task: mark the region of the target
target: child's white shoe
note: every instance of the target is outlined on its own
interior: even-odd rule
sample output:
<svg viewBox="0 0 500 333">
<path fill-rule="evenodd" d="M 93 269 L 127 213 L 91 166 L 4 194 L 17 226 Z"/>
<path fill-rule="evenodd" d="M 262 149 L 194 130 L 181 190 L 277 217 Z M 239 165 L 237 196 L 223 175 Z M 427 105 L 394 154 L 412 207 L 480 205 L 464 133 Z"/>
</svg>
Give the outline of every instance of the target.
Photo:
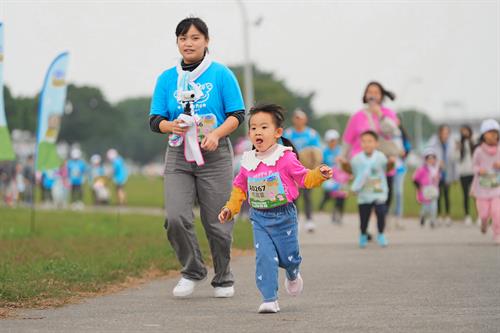
<svg viewBox="0 0 500 333">
<path fill-rule="evenodd" d="M 314 232 L 316 227 L 314 223 L 314 222 L 310 221 L 312 220 L 307 220 L 305 223 L 304 228 L 305 226 L 306 231 L 310 233 Z"/>
<path fill-rule="evenodd" d="M 470 216 L 468 214 L 465 218 L 464 222 L 465 226 L 471 226 L 472 224 L 472 220 Z"/>
<path fill-rule="evenodd" d="M 296 279 L 292 281 L 288 280 L 288 278 L 285 278 L 285 289 L 289 295 L 293 296 L 297 296 L 302 292 L 303 288 L 303 280 L 301 277 L 300 273 L 298 273 Z"/>
<path fill-rule="evenodd" d="M 280 311 L 278 301 L 274 301 L 270 302 L 265 302 L 261 304 L 259 308 L 258 313 L 276 313 Z"/>
<path fill-rule="evenodd" d="M 500 246 L 500 235 L 495 235 L 494 238 L 495 245 Z"/>
</svg>

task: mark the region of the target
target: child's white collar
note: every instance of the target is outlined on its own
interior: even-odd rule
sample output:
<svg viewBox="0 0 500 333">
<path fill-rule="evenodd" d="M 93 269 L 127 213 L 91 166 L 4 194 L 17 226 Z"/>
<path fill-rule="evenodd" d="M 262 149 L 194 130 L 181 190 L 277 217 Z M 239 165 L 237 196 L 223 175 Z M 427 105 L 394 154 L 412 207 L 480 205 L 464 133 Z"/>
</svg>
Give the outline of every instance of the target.
<svg viewBox="0 0 500 333">
<path fill-rule="evenodd" d="M 261 159 L 257 158 L 255 149 L 250 151 L 244 152 L 241 162 L 241 166 L 250 171 L 255 170 L 261 162 L 268 166 L 275 166 L 277 161 L 284 155 L 286 151 L 292 151 L 292 147 L 288 147 L 278 144 L 275 150 L 270 154 Z"/>
</svg>

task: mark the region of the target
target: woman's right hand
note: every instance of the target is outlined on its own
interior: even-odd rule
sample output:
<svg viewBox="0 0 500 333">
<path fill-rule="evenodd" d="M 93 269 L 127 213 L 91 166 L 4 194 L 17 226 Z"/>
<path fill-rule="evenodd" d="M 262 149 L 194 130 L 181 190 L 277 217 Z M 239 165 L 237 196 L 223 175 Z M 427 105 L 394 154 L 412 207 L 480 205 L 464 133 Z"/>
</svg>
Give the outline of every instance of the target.
<svg viewBox="0 0 500 333">
<path fill-rule="evenodd" d="M 171 132 L 174 134 L 180 135 L 184 135 L 187 132 L 188 128 L 187 126 L 183 125 L 185 122 L 181 120 L 177 119 L 176 118 L 173 122 L 172 120 L 172 128 Z"/>
<path fill-rule="evenodd" d="M 173 120 L 175 121 L 169 121 L 165 120 L 160 123 L 160 128 L 163 133 L 171 133 L 179 135 L 184 135 L 188 129 L 188 127 L 186 126 L 182 126 L 183 123 L 184 125 L 184 121 L 177 119 Z"/>
<path fill-rule="evenodd" d="M 231 212 L 227 207 L 223 207 L 219 215 L 218 216 L 219 222 L 222 224 L 226 223 L 231 217 Z"/>
</svg>

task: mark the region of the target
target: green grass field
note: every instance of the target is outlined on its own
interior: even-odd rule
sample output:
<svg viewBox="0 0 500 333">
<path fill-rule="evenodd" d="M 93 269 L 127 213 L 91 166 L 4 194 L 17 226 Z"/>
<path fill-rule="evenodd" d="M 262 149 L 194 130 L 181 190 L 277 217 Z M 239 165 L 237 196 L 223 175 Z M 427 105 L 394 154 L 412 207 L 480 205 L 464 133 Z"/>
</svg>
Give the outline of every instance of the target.
<svg viewBox="0 0 500 333">
<path fill-rule="evenodd" d="M 166 239 L 163 227 L 163 218 L 151 216 L 135 215 L 121 215 L 102 213 L 80 213 L 65 211 L 45 211 L 37 212 L 36 233 L 30 233 L 30 210 L 0 208 L 0 285 L 0 307 L 37 306 L 43 304 L 56 304 L 81 293 L 102 291 L 112 285 L 125 281 L 127 277 L 139 277 L 151 270 L 166 272 L 180 268 L 173 251 Z M 250 249 L 252 245 L 251 227 L 249 223 L 242 222 L 235 224 L 234 247 L 240 249 Z M 196 221 L 196 228 L 202 251 L 208 263 L 210 259 L 207 241 L 200 222 Z"/>
</svg>

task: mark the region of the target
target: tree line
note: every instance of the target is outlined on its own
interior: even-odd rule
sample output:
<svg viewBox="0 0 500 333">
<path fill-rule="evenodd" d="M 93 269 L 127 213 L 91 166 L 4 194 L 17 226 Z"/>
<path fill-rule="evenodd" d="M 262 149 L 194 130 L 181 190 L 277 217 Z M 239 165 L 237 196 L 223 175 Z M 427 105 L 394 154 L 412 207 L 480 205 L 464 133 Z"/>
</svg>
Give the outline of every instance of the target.
<svg viewBox="0 0 500 333">
<path fill-rule="evenodd" d="M 150 132 L 148 117 L 151 96 L 143 97 L 127 98 L 115 104 L 111 104 L 97 87 L 69 85 L 67 92 L 67 106 L 62 119 L 59 140 L 71 144 L 78 143 L 88 156 L 95 153 L 104 154 L 109 147 L 116 148 L 127 158 L 142 164 L 162 160 L 168 137 Z M 307 94 L 295 92 L 288 87 L 284 81 L 276 78 L 272 73 L 264 72 L 254 68 L 254 75 L 255 97 L 257 102 L 270 102 L 282 105 L 291 113 L 295 108 L 300 107 L 310 116 L 310 126 L 322 134 L 328 129 L 333 128 L 342 132 L 352 111 L 334 112 L 323 114 L 315 113 L 312 106 L 313 92 Z M 6 115 L 10 131 L 17 129 L 29 131 L 35 136 L 37 123 L 38 95 L 33 97 L 19 96 L 13 96 L 6 85 L 4 91 Z M 400 110 L 399 114 L 403 125 L 411 138 L 415 137 L 413 125 L 416 117 L 419 113 L 415 110 Z M 421 114 L 423 118 L 423 137 L 428 138 L 435 130 L 436 126 L 426 114 Z M 243 67 L 231 67 L 237 77 L 239 82 L 243 83 Z M 244 135 L 247 129 L 246 124 L 241 126 L 231 137 L 235 138 Z M 290 125 L 290 115 L 285 124 Z M 245 87 L 241 84 L 242 92 Z"/>
</svg>

